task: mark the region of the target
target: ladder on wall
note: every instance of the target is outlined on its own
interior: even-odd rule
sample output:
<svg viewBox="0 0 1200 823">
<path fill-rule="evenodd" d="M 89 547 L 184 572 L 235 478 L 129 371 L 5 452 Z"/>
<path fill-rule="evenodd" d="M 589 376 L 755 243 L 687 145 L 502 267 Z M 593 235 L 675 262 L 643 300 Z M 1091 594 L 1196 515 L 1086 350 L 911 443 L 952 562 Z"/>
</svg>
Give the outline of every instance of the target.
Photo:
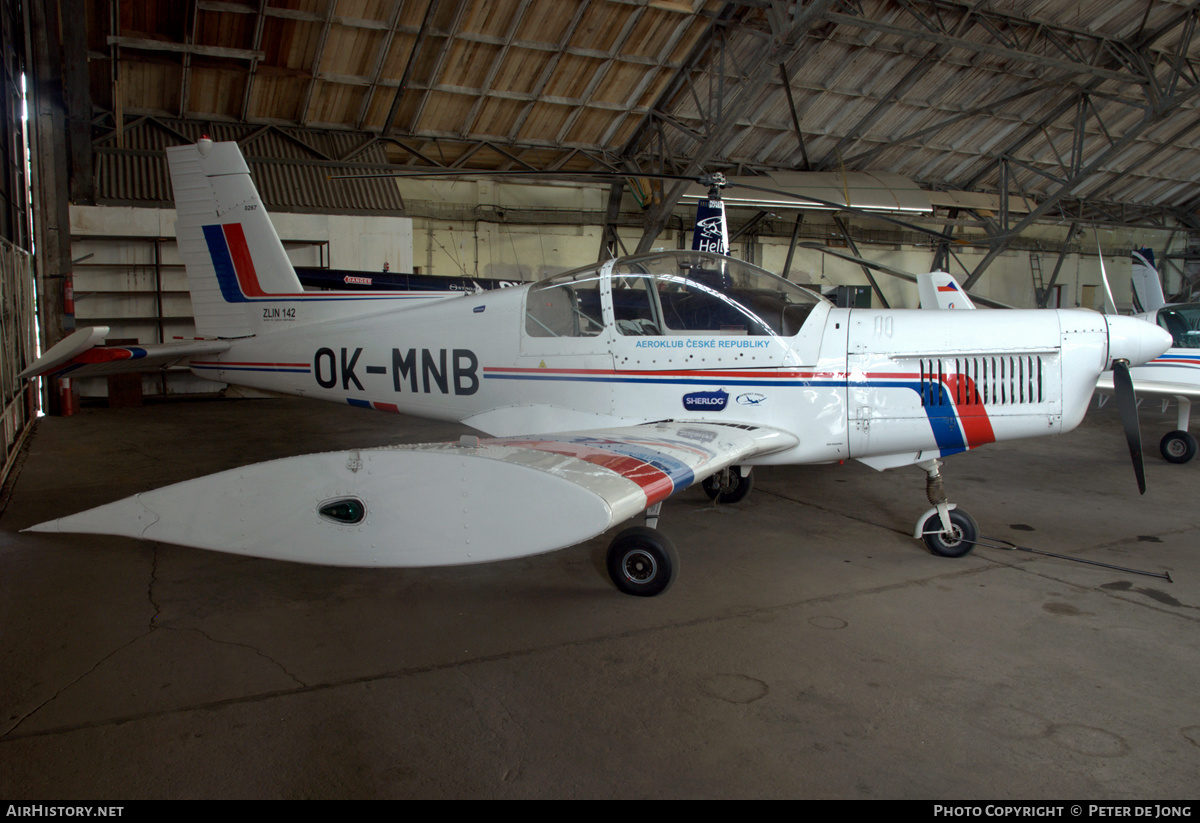
<svg viewBox="0 0 1200 823">
<path fill-rule="evenodd" d="M 1030 255 L 1030 262 L 1035 300 L 1035 304 L 1040 308 L 1045 308 L 1047 295 L 1039 255 L 1031 252 Z"/>
</svg>

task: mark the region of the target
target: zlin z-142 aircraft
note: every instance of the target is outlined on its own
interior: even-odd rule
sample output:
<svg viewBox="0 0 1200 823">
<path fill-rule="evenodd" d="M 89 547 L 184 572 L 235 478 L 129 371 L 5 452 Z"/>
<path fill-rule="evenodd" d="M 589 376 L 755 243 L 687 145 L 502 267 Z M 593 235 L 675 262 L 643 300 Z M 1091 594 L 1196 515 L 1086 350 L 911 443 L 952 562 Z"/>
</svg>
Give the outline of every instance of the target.
<svg viewBox="0 0 1200 823">
<path fill-rule="evenodd" d="M 1167 332 L 1138 320 L 1083 311 L 939 312 L 845 309 L 760 268 L 717 254 L 679 251 L 616 259 L 519 287 L 478 292 L 304 292 L 266 213 L 237 145 L 205 141 L 167 149 L 177 211 L 177 234 L 201 340 L 134 347 L 101 347 L 106 329 L 82 329 L 53 347 L 25 374 L 85 376 L 186 363 L 195 374 L 218 381 L 369 408 L 463 423 L 487 435 L 451 442 L 306 455 L 251 465 L 154 490 L 33 527 L 39 531 L 113 534 L 267 558 L 329 565 L 407 567 L 467 564 L 533 555 L 580 543 L 644 512 L 646 524 L 621 530 L 608 549 L 608 571 L 621 592 L 655 596 L 671 584 L 677 561 L 671 542 L 655 528 L 662 501 L 696 482 L 718 500 L 734 502 L 750 490 L 753 467 L 857 459 L 879 470 L 914 465 L 925 471 L 930 505 L 913 530 L 937 554 L 956 557 L 970 551 L 979 530 L 971 517 L 946 499 L 939 469 L 941 458 L 995 441 L 1060 433 L 1076 427 L 1085 413 L 1098 376 L 1113 365 L 1146 363 L 1169 347 Z"/>
</svg>

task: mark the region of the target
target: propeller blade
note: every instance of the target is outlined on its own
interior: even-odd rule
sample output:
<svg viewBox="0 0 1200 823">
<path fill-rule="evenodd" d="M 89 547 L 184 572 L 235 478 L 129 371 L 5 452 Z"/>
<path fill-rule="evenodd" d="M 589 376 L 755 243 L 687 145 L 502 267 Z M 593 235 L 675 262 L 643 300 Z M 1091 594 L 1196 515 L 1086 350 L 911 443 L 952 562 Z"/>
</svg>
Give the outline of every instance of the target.
<svg viewBox="0 0 1200 823">
<path fill-rule="evenodd" d="M 1113 365 L 1114 390 L 1140 493 L 1144 494 L 1146 489 L 1140 431 L 1136 398 L 1128 365 L 1125 361 L 1117 360 Z"/>
</svg>

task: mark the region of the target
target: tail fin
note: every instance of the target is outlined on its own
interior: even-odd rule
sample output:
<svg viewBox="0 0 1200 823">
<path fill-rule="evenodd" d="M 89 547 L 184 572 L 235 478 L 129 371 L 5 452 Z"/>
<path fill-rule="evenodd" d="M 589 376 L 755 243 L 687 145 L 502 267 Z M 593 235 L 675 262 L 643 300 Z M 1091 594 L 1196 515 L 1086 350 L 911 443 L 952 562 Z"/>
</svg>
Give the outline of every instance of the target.
<svg viewBox="0 0 1200 823">
<path fill-rule="evenodd" d="M 197 144 L 167 148 L 167 153 L 177 213 L 176 230 L 179 250 L 186 268 L 198 334 L 205 336 L 226 337 L 249 336 L 259 331 L 261 312 L 257 318 L 252 300 L 304 291 L 261 200 L 236 142 L 215 143 L 204 137 Z"/>
<path fill-rule="evenodd" d="M 917 275 L 917 280 L 921 309 L 974 309 L 975 307 L 965 291 L 961 288 L 953 276 L 945 272 L 933 272 L 925 274 Z"/>
<path fill-rule="evenodd" d="M 1131 253 L 1132 263 L 1132 277 L 1131 281 L 1134 309 L 1136 313 L 1154 312 L 1166 304 L 1161 282 L 1155 266 L 1153 252 L 1148 247 Z"/>
</svg>

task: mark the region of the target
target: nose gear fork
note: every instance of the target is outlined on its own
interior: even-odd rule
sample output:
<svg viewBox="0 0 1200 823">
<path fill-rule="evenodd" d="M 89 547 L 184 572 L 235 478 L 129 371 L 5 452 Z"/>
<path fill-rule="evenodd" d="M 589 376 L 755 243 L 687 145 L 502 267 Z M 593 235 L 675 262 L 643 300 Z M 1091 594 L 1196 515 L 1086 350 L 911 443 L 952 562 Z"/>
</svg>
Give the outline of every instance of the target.
<svg viewBox="0 0 1200 823">
<path fill-rule="evenodd" d="M 954 504 L 948 502 L 940 469 L 940 461 L 933 459 L 915 464 L 927 473 L 926 484 L 927 497 L 933 508 L 929 509 L 918 519 L 913 536 L 917 539 L 923 539 L 930 551 L 937 555 L 947 557 L 961 557 L 972 550 L 978 538 L 978 526 L 973 518 Z"/>
</svg>

